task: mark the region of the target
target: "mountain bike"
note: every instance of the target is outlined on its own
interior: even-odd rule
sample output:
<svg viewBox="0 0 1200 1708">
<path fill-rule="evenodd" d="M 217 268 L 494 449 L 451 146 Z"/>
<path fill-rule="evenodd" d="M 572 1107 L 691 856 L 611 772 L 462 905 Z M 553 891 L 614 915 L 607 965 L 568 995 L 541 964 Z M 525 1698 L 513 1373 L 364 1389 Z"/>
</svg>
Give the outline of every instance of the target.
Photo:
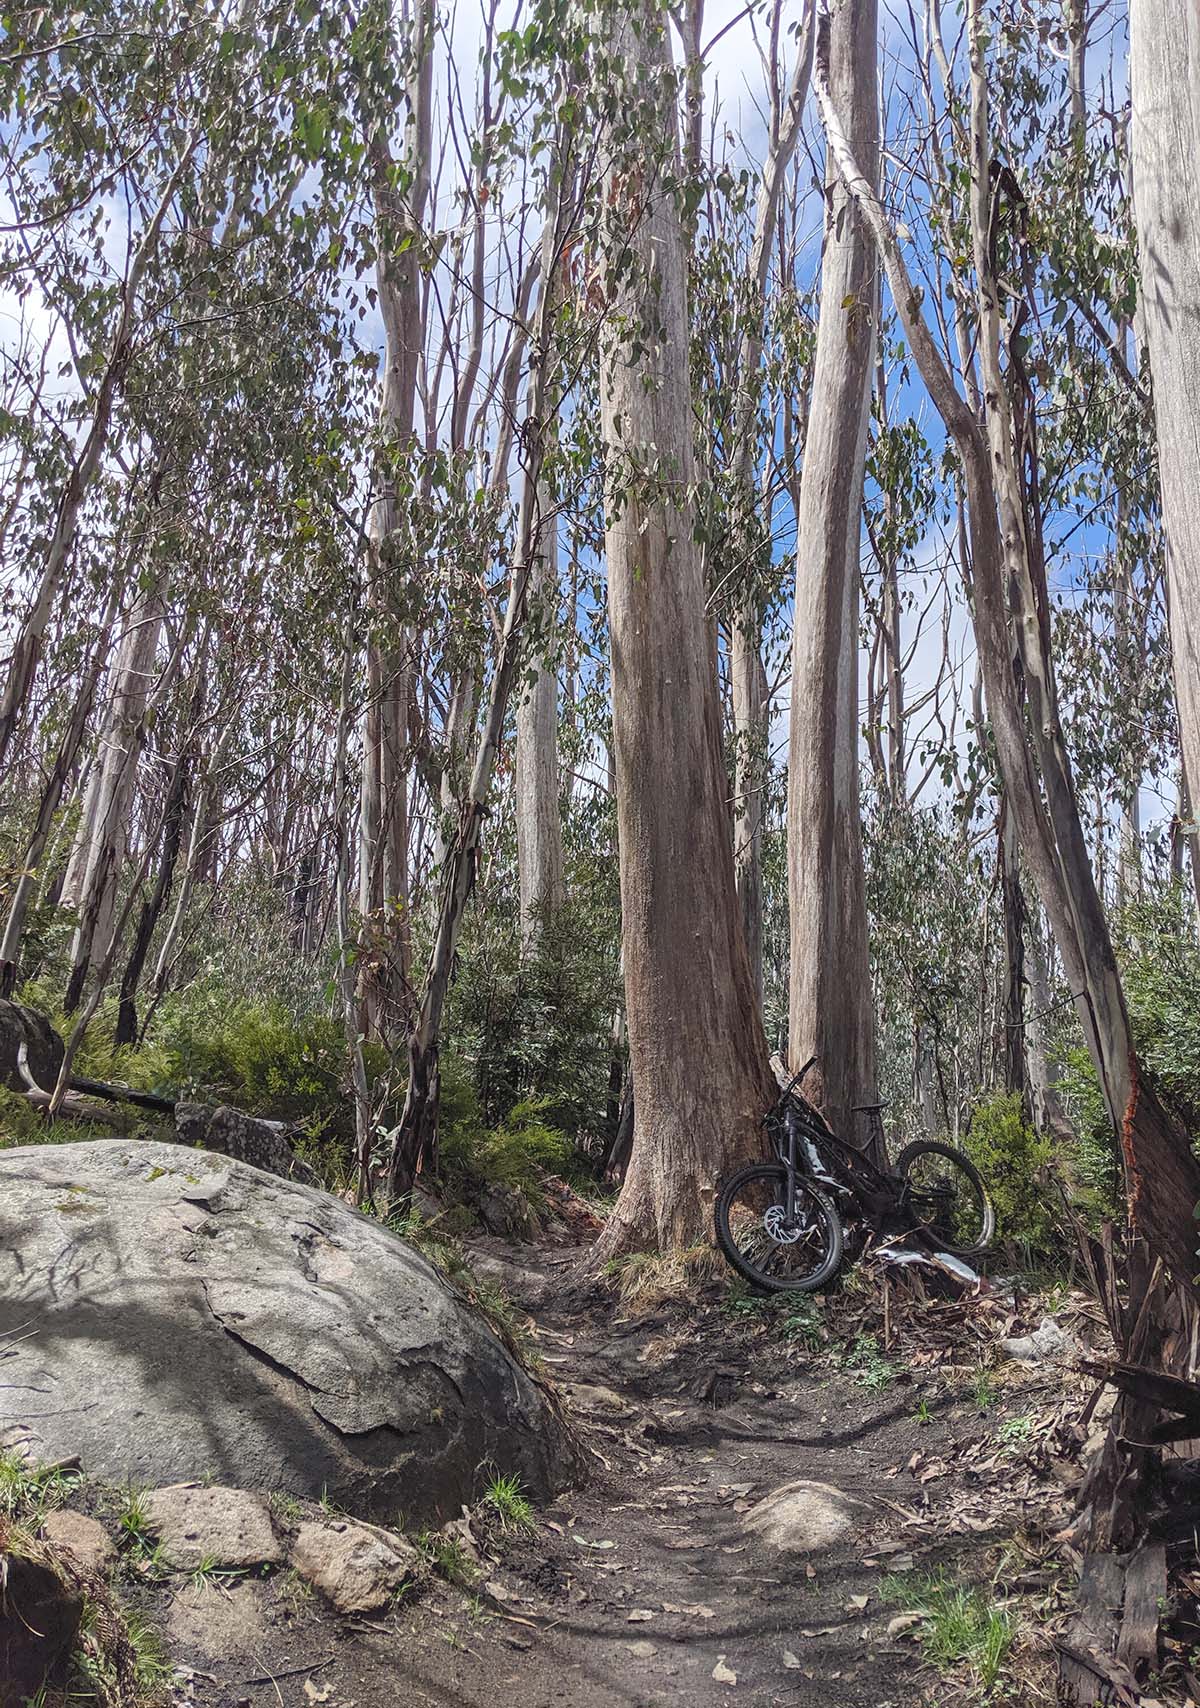
<svg viewBox="0 0 1200 1708">
<path fill-rule="evenodd" d="M 961 1258 L 976 1257 L 988 1248 L 995 1230 L 994 1212 L 979 1171 L 965 1154 L 939 1141 L 918 1140 L 903 1148 L 891 1170 L 879 1170 L 863 1152 L 840 1138 L 798 1088 L 818 1059 L 814 1056 L 794 1075 L 764 1119 L 775 1158 L 741 1167 L 722 1184 L 715 1205 L 716 1236 L 727 1261 L 752 1285 L 766 1291 L 814 1291 L 829 1282 L 843 1263 L 849 1230 L 853 1242 L 864 1246 L 870 1239 L 903 1241 Z M 879 1121 L 882 1104 L 855 1107 Z"/>
</svg>

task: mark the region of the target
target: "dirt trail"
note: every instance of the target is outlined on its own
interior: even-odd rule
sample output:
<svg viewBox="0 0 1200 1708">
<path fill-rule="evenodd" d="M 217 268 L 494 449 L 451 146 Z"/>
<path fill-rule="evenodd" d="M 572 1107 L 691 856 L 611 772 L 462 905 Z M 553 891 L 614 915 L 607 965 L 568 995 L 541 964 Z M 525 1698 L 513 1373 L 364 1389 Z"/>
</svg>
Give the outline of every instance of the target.
<svg viewBox="0 0 1200 1708">
<path fill-rule="evenodd" d="M 945 1522 L 970 1508 L 971 1473 L 950 1467 L 926 1488 L 909 1463 L 936 1464 L 989 1437 L 998 1420 L 983 1417 L 965 1389 L 940 1393 L 932 1420 L 920 1417 L 922 1396 L 945 1371 L 896 1371 L 876 1393 L 851 1372 L 814 1362 L 801 1344 L 768 1343 L 712 1300 L 693 1315 L 624 1316 L 610 1299 L 571 1294 L 578 1252 L 508 1248 L 491 1241 L 474 1259 L 529 1309 L 541 1352 L 588 1447 L 596 1474 L 541 1513 L 531 1539 L 491 1538 L 482 1582 L 471 1596 L 440 1582 L 381 1622 L 338 1622 L 311 1597 L 290 1601 L 275 1579 L 185 1588 L 173 1595 L 168 1626 L 174 1649 L 200 1670 L 180 1699 L 213 1708 L 307 1708 L 312 1701 L 362 1708 L 647 1708 L 741 1704 L 756 1708 L 906 1708 L 925 1699 L 912 1634 L 887 1636 L 894 1610 L 880 1601 L 880 1582 L 890 1570 L 920 1569 L 997 1539 L 991 1521 Z M 864 1504 L 852 1535 L 810 1557 L 779 1552 L 743 1527 L 745 1512 L 764 1496 L 798 1477 L 830 1484 Z"/>
</svg>

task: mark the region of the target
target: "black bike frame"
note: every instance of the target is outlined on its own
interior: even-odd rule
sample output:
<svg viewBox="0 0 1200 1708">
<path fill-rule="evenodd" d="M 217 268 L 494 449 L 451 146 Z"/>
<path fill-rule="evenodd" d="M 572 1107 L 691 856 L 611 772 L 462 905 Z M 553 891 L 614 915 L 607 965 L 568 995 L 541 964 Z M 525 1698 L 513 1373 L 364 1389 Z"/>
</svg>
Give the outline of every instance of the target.
<svg viewBox="0 0 1200 1708">
<path fill-rule="evenodd" d="M 795 1213 L 795 1181 L 798 1173 L 811 1177 L 813 1173 L 806 1154 L 804 1165 L 799 1164 L 799 1145 L 801 1138 L 812 1144 L 818 1153 L 830 1165 L 830 1172 L 840 1188 L 858 1199 L 866 1213 L 876 1219 L 901 1210 L 908 1191 L 906 1183 L 880 1170 L 862 1153 L 839 1138 L 797 1088 L 818 1058 L 813 1057 L 795 1074 L 764 1121 L 772 1129 L 775 1148 L 785 1169 L 785 1218 L 791 1223 Z M 781 1114 L 784 1133 L 778 1132 Z"/>
</svg>

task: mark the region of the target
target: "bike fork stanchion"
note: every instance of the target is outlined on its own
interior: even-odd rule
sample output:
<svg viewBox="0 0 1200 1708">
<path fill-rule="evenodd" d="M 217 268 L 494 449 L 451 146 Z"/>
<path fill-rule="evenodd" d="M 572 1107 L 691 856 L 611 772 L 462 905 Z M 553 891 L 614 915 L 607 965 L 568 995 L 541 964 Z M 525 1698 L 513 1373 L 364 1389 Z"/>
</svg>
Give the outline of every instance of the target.
<svg viewBox="0 0 1200 1708">
<path fill-rule="evenodd" d="M 797 1134 L 795 1117 L 790 1107 L 786 1113 L 787 1146 L 785 1197 L 785 1226 L 789 1228 L 793 1225 L 795 1218 L 795 1197 Z"/>
</svg>

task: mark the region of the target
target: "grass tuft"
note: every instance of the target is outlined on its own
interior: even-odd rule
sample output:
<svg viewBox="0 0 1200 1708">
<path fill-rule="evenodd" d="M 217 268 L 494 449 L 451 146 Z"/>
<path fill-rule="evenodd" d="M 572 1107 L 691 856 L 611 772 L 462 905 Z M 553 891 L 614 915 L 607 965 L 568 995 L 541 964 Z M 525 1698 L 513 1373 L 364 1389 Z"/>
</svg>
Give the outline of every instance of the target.
<svg viewBox="0 0 1200 1708">
<path fill-rule="evenodd" d="M 536 1522 L 532 1506 L 522 1491 L 520 1483 L 516 1476 L 496 1473 L 490 1478 L 482 1500 L 497 1516 L 503 1532 L 529 1535 L 536 1531 Z"/>
<path fill-rule="evenodd" d="M 984 1589 L 951 1582 L 941 1570 L 929 1575 L 897 1574 L 886 1577 L 879 1588 L 882 1602 L 922 1614 L 921 1643 L 927 1660 L 940 1667 L 967 1664 L 985 1696 L 995 1688 L 1016 1633 L 1010 1616 Z"/>
</svg>

